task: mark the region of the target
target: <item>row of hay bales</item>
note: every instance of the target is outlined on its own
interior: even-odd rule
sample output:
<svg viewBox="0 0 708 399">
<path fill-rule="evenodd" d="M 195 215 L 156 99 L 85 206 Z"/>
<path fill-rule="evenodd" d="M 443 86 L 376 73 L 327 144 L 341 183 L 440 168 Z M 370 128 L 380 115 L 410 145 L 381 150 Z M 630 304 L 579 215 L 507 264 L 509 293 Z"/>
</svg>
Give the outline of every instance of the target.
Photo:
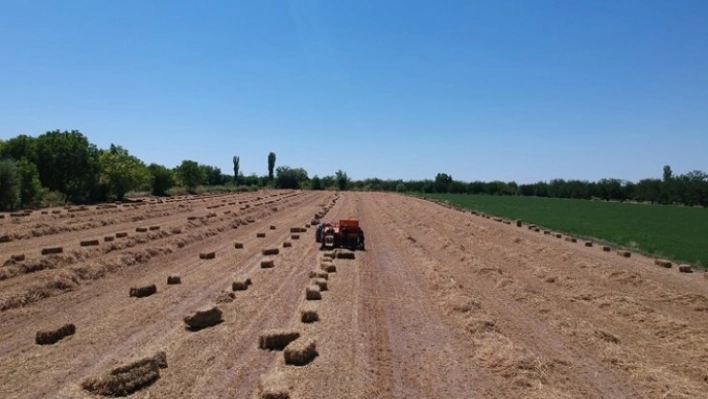
<svg viewBox="0 0 708 399">
<path fill-rule="evenodd" d="M 264 350 L 277 351 L 282 351 L 285 365 L 301 366 L 311 363 L 318 355 L 316 340 L 312 338 L 303 337 L 303 333 L 298 329 L 271 329 L 263 332 L 259 337 L 259 348 Z M 307 324 L 319 322 L 320 318 L 315 302 L 322 299 L 322 293 L 329 290 L 329 284 L 330 274 L 336 272 L 336 267 L 333 262 L 339 251 L 333 251 L 324 254 L 318 269 L 311 270 L 308 276 L 310 280 L 305 289 L 305 302 L 300 309 L 300 322 Z M 259 397 L 265 399 L 290 397 L 290 390 L 283 373 L 277 372 L 261 377 L 259 384 Z M 299 232 L 299 228 L 292 228 L 291 232 Z"/>
<path fill-rule="evenodd" d="M 40 252 L 42 256 L 51 255 L 62 254 L 64 251 L 64 247 L 60 246 L 53 247 L 46 247 L 41 249 Z M 119 232 L 114 235 L 105 236 L 103 239 L 104 242 L 113 242 L 117 238 L 123 238 L 128 237 L 128 232 Z M 78 243 L 82 247 L 100 246 L 100 239 L 90 239 L 88 240 L 83 240 Z M 13 261 L 25 261 L 25 253 L 21 254 L 16 254 L 10 256 Z M 148 230 L 159 230 L 161 226 L 152 226 Z M 148 231 L 147 227 L 144 231 Z"/>
<path fill-rule="evenodd" d="M 551 235 L 557 238 L 563 238 L 563 235 L 559 233 L 554 233 L 549 230 L 543 230 L 535 224 L 529 224 L 527 229 L 537 232 L 543 232 L 544 235 Z M 655 265 L 666 268 L 671 268 L 673 264 L 670 261 L 661 259 L 655 259 Z M 693 269 L 691 265 L 685 264 L 677 266 L 680 273 L 692 273 Z M 616 254 L 621 257 L 628 258 L 632 257 L 632 252 L 624 250 L 617 250 Z M 566 236 L 565 241 L 573 243 L 577 243 L 578 239 L 571 236 Z M 475 211 L 471 211 L 472 214 L 488 219 L 492 217 Z M 606 244 L 599 247 L 605 252 L 611 252 L 612 248 Z M 493 218 L 494 221 L 501 222 L 507 224 L 511 224 L 511 221 L 506 220 L 499 218 Z M 591 241 L 584 241 L 584 247 L 593 247 L 594 243 Z M 517 227 L 522 227 L 524 223 L 520 220 L 515 220 L 514 222 Z"/>
</svg>

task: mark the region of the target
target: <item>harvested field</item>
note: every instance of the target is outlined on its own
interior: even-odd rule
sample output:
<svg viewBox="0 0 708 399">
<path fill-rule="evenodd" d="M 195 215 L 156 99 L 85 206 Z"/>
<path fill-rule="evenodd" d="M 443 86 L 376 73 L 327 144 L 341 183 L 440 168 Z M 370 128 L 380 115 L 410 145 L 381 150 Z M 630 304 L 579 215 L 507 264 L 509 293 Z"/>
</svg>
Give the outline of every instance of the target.
<svg viewBox="0 0 708 399">
<path fill-rule="evenodd" d="M 44 397 L 95 398 L 94 392 L 147 397 L 452 398 L 707 398 L 708 342 L 708 280 L 694 264 L 686 274 L 633 251 L 630 258 L 614 254 L 620 247 L 603 251 L 603 240 L 590 247 L 521 228 L 414 198 L 382 193 L 342 192 L 263 191 L 254 193 L 186 197 L 97 209 L 4 218 L 1 261 L 23 253 L 27 258 L 0 269 L 0 398 Z M 321 252 L 309 232 L 277 255 L 278 267 L 261 270 L 262 249 L 277 248 L 291 235 L 288 226 L 303 226 L 326 207 L 326 221 L 357 217 L 366 233 L 367 251 L 354 251 L 355 259 L 338 260 L 337 255 L 348 251 Z M 300 338 L 272 346 L 285 348 L 283 353 L 259 349 L 261 335 L 274 329 L 301 332 Z M 91 247 L 81 247 L 80 241 L 134 230 L 137 222 L 162 228 Z M 76 324 L 76 333 L 49 346 L 35 344 L 37 329 L 49 332 L 70 322 Z M 129 288 L 157 281 L 158 294 L 139 300 L 126 295 Z M 131 362 L 163 349 L 171 367 L 163 371 L 156 361 Z M 308 300 L 303 292 L 311 284 L 324 300 Z M 222 294 L 234 293 L 237 300 L 214 307 Z M 59 255 L 40 256 L 42 248 L 63 248 Z M 180 277 L 181 285 L 164 285 L 168 277 Z M 200 260 L 198 254 L 220 253 L 211 261 Z M 329 291 L 322 292 L 317 279 L 325 279 Z M 247 290 L 232 292 L 236 282 L 247 286 Z M 205 217 L 218 204 L 219 217 Z M 256 238 L 257 232 L 269 231 L 266 237 Z M 277 200 L 278 213 L 268 202 Z"/>
</svg>

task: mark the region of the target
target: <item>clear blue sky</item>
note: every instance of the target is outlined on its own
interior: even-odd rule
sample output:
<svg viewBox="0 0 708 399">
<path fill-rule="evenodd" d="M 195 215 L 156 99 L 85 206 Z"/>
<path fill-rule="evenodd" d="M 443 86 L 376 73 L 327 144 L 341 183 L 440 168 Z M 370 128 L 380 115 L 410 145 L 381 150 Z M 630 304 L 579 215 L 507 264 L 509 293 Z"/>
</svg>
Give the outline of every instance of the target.
<svg viewBox="0 0 708 399">
<path fill-rule="evenodd" d="M 268 151 L 277 153 L 277 165 L 300 167 L 320 176 L 342 169 L 355 179 L 370 177 L 414 179 L 432 178 L 441 171 L 461 180 L 513 180 L 524 183 L 560 177 L 587 179 L 660 177 L 662 165 L 669 164 L 676 173 L 708 169 L 708 1 L 597 0 L 441 1 L 269 1 L 80 1 L 0 0 L 0 139 L 22 134 L 38 135 L 52 129 L 78 129 L 101 148 L 118 143 L 148 163 L 155 162 L 171 167 L 188 158 L 232 172 L 231 156 L 240 155 L 243 172 L 266 174 Z"/>
</svg>

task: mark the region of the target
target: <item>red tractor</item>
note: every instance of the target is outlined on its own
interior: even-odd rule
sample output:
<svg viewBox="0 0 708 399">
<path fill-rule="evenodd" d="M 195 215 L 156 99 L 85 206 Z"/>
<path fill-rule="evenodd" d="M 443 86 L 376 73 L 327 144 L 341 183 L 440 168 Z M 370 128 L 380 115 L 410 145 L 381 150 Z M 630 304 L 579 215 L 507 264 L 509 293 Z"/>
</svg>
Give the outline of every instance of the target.
<svg viewBox="0 0 708 399">
<path fill-rule="evenodd" d="M 358 249 L 365 250 L 364 234 L 363 230 L 359 227 L 359 221 L 355 219 L 343 219 L 337 222 L 318 224 L 316 231 L 316 242 L 321 244 L 321 249 L 334 248 L 348 248 L 352 250 Z"/>
</svg>

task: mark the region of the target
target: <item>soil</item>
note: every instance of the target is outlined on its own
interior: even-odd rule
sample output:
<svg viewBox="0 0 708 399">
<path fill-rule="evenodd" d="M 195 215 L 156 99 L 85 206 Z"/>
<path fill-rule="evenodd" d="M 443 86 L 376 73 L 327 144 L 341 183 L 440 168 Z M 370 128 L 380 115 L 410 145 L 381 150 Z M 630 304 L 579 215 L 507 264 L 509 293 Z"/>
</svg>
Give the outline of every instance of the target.
<svg viewBox="0 0 708 399">
<path fill-rule="evenodd" d="M 259 381 L 275 375 L 292 398 L 708 398 L 708 281 L 703 272 L 683 273 L 654 265 L 654 260 L 634 253 L 627 259 L 599 246 L 586 247 L 581 239 L 577 243 L 411 197 L 383 193 L 268 191 L 252 193 L 160 199 L 146 198 L 142 203 L 52 209 L 0 221 L 0 292 L 0 398 L 95 398 L 81 386 L 83 381 L 108 374 L 112 369 L 165 351 L 168 365 L 157 380 L 132 394 L 129 398 L 222 397 L 259 398 Z M 305 289 L 315 281 L 309 277 L 311 270 L 320 270 L 321 253 L 312 226 L 291 242 L 290 228 L 304 226 L 325 209 L 324 221 L 358 218 L 366 236 L 366 251 L 355 251 L 355 259 L 334 259 L 337 271 L 329 274 L 321 300 L 306 300 Z M 282 351 L 259 349 L 259 334 L 272 329 L 295 330 L 316 343 L 317 356 L 303 366 L 286 365 Z M 223 322 L 198 330 L 188 329 L 184 317 L 215 306 L 221 310 Z M 70 322 L 76 326 L 75 333 L 52 345 L 36 345 L 35 332 L 54 330 Z M 157 293 L 141 298 L 129 296 L 130 288 L 156 285 Z M 317 311 L 319 321 L 302 324 L 300 311 L 305 309 Z M 232 292 L 232 282 L 251 278 L 246 290 Z M 41 255 L 42 248 L 63 247 L 62 254 Z M 81 247 L 81 241 L 100 239 L 99 246 Z M 278 255 L 262 256 L 264 248 L 280 248 Z M 167 276 L 181 276 L 181 284 L 167 285 Z M 274 268 L 260 268 L 263 259 L 274 259 Z M 200 259 L 200 253 L 216 252 L 215 259 Z"/>
</svg>

